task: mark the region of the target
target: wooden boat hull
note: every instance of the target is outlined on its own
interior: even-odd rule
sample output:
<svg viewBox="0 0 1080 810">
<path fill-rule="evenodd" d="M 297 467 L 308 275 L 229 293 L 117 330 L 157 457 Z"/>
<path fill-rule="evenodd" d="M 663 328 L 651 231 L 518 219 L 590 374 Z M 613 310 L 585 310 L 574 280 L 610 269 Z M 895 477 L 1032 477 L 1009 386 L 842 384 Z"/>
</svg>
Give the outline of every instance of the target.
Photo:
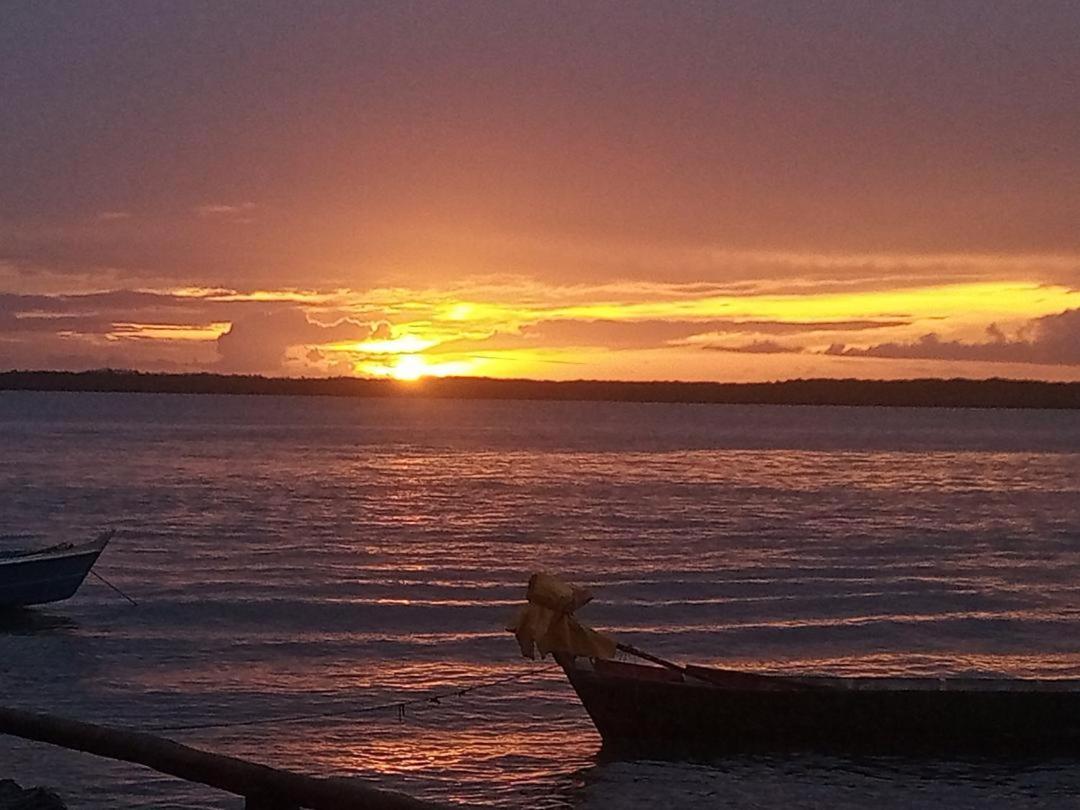
<svg viewBox="0 0 1080 810">
<path fill-rule="evenodd" d="M 911 679 L 912 688 L 904 688 L 903 679 L 890 679 L 887 685 L 831 678 L 832 686 L 817 688 L 797 679 L 746 677 L 733 673 L 732 684 L 724 686 L 685 677 L 654 667 L 623 664 L 596 669 L 563 658 L 559 660 L 602 737 L 606 753 L 673 757 L 692 752 L 728 754 L 793 751 L 914 754 L 1043 753 L 1080 754 L 1080 689 L 1021 681 L 984 682 L 967 690 L 957 682 L 942 682 L 941 688 L 928 688 L 925 680 Z"/>
<path fill-rule="evenodd" d="M 61 601 L 71 597 L 75 594 L 110 539 L 112 533 L 106 533 L 90 543 L 58 547 L 37 552 L 24 552 L 12 553 L 0 558 L 0 608 L 22 607 Z"/>
</svg>

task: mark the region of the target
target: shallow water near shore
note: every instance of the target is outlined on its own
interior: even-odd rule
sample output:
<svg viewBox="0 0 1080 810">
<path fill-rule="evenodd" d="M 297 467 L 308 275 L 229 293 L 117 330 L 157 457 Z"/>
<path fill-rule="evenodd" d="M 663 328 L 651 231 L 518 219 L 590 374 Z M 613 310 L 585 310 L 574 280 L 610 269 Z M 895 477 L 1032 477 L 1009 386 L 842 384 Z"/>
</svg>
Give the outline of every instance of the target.
<svg viewBox="0 0 1080 810">
<path fill-rule="evenodd" d="M 598 757 L 599 739 L 562 675 L 544 663 L 522 661 L 503 626 L 523 595 L 528 572 L 542 568 L 591 587 L 598 598 L 581 612 L 583 620 L 667 658 L 783 672 L 1080 677 L 1080 412 L 287 398 L 0 392 L 0 536 L 0 547 L 86 538 L 105 526 L 119 530 L 96 569 L 139 601 L 133 608 L 92 578 L 68 603 L 0 615 L 0 676 L 6 704 L 137 729 L 227 724 L 167 733 L 192 745 L 315 774 L 355 776 L 416 795 L 502 807 L 935 807 L 1066 807 L 1080 791 L 1080 763 L 1067 760 L 999 762 L 794 757 L 739 758 L 707 763 L 613 763 Z M 73 809 L 238 807 L 238 799 L 137 768 L 0 737 L 1 775 L 58 788 Z M 356 710 L 498 680 L 520 672 L 523 679 L 398 712 Z M 315 714 L 318 718 L 252 726 L 248 721 Z"/>
</svg>

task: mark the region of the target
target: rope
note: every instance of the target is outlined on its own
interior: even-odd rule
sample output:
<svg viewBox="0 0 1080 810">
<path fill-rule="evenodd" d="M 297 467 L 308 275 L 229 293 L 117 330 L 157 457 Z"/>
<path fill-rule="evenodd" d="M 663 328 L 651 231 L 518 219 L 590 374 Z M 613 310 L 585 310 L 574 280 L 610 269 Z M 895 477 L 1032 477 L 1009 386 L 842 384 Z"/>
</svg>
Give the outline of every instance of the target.
<svg viewBox="0 0 1080 810">
<path fill-rule="evenodd" d="M 110 582 L 101 575 L 92 569 L 91 568 L 90 573 L 108 587 L 128 601 L 134 606 L 138 606 L 138 603 L 131 597 L 119 588 Z"/>
<path fill-rule="evenodd" d="M 465 687 L 415 698 L 348 709 L 334 708 L 319 712 L 235 721 L 225 721 L 151 727 L 147 730 L 154 732 L 169 732 L 225 728 L 294 722 L 336 716 L 354 716 L 379 711 L 394 709 L 400 721 L 404 721 L 406 708 L 424 704 L 438 704 L 442 699 L 462 697 L 479 690 L 492 688 L 507 683 L 535 677 L 550 669 L 553 665 L 549 664 L 540 670 L 531 670 L 491 681 L 478 683 Z"/>
</svg>

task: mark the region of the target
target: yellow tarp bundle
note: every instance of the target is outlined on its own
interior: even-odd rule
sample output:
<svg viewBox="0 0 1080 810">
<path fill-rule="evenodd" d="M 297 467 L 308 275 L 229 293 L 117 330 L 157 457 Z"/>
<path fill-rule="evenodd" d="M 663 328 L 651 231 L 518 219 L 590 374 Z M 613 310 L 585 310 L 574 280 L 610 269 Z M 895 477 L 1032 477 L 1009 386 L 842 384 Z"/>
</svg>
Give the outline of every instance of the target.
<svg viewBox="0 0 1080 810">
<path fill-rule="evenodd" d="M 581 624 L 573 615 L 574 611 L 593 598 L 587 590 L 566 584 L 550 574 L 536 573 L 529 580 L 527 595 L 528 603 L 522 607 L 507 629 L 514 633 L 524 657 L 535 659 L 537 652 L 542 656 L 552 652 L 562 652 L 577 656 L 609 659 L 615 656 L 616 642 Z"/>
</svg>

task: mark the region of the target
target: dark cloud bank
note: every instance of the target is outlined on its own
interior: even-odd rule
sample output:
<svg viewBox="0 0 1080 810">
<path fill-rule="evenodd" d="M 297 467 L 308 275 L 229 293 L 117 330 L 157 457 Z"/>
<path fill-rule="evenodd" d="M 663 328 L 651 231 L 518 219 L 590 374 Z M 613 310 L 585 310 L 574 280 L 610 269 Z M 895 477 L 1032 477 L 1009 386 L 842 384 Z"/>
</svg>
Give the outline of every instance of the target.
<svg viewBox="0 0 1080 810">
<path fill-rule="evenodd" d="M 369 324 L 345 318 L 330 324 L 322 324 L 311 320 L 298 308 L 285 309 L 250 313 L 233 322 L 230 328 L 218 338 L 219 370 L 241 372 L 276 372 L 282 369 L 288 349 L 292 346 L 366 340 L 375 337 L 388 337 L 388 325 L 384 322 Z M 319 359 L 312 356 L 309 351 L 308 360 Z"/>
<path fill-rule="evenodd" d="M 968 342 L 957 340 L 943 340 L 937 333 L 931 332 L 912 342 L 886 342 L 863 347 L 835 343 L 821 354 L 836 357 L 864 357 L 913 360 L 964 361 L 1070 366 L 1080 366 L 1080 309 L 1071 309 L 1058 314 L 1032 319 L 1012 338 L 993 323 L 987 329 L 987 340 L 980 342 Z M 753 354 L 807 353 L 806 347 L 786 344 L 771 340 L 758 340 L 739 346 L 706 346 L 708 350 Z"/>
<path fill-rule="evenodd" d="M 863 348 L 834 344 L 825 353 L 832 356 L 842 356 L 1020 363 L 1071 366 L 1080 365 L 1080 309 L 1071 309 L 1058 314 L 1033 319 L 1012 339 L 993 324 L 987 330 L 988 340 L 981 342 L 947 341 L 935 333 L 929 333 L 913 342 L 904 343 L 894 342 L 878 344 Z"/>
</svg>

